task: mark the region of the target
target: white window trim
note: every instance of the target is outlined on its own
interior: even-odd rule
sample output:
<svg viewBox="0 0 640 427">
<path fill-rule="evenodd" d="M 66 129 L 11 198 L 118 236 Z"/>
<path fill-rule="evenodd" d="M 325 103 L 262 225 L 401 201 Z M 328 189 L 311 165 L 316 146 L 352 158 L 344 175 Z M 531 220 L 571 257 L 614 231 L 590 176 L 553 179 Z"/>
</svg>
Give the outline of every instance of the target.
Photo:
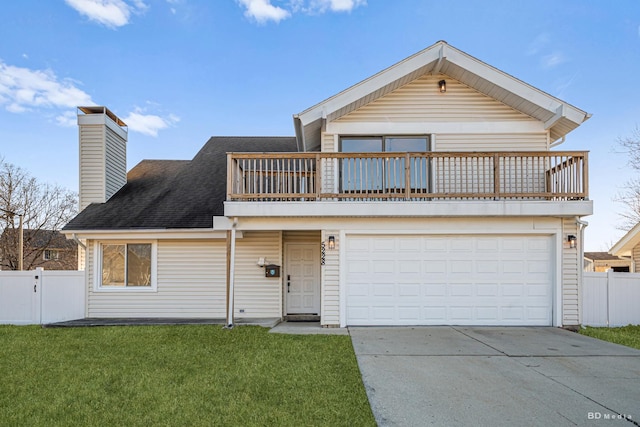
<svg viewBox="0 0 640 427">
<path fill-rule="evenodd" d="M 94 270 L 93 291 L 98 292 L 157 292 L 157 240 L 95 240 L 93 247 Z M 145 286 L 117 287 L 112 286 L 106 287 L 102 286 L 102 244 L 151 244 L 151 286 Z"/>
</svg>

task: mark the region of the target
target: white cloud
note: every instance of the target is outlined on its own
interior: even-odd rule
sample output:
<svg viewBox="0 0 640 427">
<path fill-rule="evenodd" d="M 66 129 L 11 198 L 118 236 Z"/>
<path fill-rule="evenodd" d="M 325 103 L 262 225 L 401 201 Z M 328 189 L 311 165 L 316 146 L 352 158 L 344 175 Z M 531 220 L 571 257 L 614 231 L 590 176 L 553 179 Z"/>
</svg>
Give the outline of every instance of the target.
<svg viewBox="0 0 640 427">
<path fill-rule="evenodd" d="M 240 4 L 246 8 L 245 16 L 255 19 L 259 23 L 264 23 L 268 21 L 280 22 L 282 20 L 290 17 L 291 13 L 280 7 L 272 5 L 270 0 L 237 0 Z"/>
<path fill-rule="evenodd" d="M 123 0 L 64 0 L 68 5 L 91 20 L 111 28 L 121 27 L 129 23 L 130 17 L 132 13 L 142 13 L 149 7 L 141 0 L 131 0 L 129 4 Z"/>
<path fill-rule="evenodd" d="M 280 22 L 281 20 L 289 18 L 295 13 L 302 13 L 311 15 L 320 14 L 327 12 L 349 12 L 357 7 L 367 5 L 366 0 L 288 0 L 288 10 L 283 7 L 273 5 L 271 0 L 235 0 L 245 8 L 245 16 L 250 17 L 260 23 L 264 23 L 268 21 Z"/>
<path fill-rule="evenodd" d="M 540 52 L 545 46 L 549 44 L 550 40 L 550 36 L 547 32 L 543 32 L 536 37 L 529 45 L 527 52 L 527 55 L 534 55 Z"/>
<path fill-rule="evenodd" d="M 366 5 L 366 0 L 312 0 L 310 6 L 311 9 L 319 10 L 317 11 L 321 12 L 325 12 L 326 10 L 330 10 L 334 12 L 349 12 L 355 8 L 362 5 Z"/>
<path fill-rule="evenodd" d="M 542 57 L 542 65 L 546 68 L 552 68 L 558 65 L 567 61 L 566 58 L 562 52 L 557 51 Z"/>
<path fill-rule="evenodd" d="M 153 114 L 145 114 L 144 110 L 140 108 L 137 108 L 122 120 L 128 125 L 129 130 L 151 136 L 157 137 L 159 131 L 175 125 L 180 121 L 180 118 L 172 114 L 165 117 Z"/>
<path fill-rule="evenodd" d="M 76 86 L 76 82 L 70 79 L 60 79 L 50 70 L 36 70 L 8 65 L 0 61 L 0 104 L 9 112 L 20 113 L 40 108 L 58 109 L 63 108 L 74 108 L 79 105 L 92 105 L 91 96 Z"/>
<path fill-rule="evenodd" d="M 73 111 L 65 111 L 54 118 L 56 122 L 59 126 L 66 127 L 72 127 L 76 126 L 77 122 L 77 114 Z"/>
<path fill-rule="evenodd" d="M 180 4 L 184 1 L 182 0 L 166 0 L 167 4 L 171 5 L 170 6 L 170 11 L 173 15 L 177 14 L 177 8 L 173 6 L 175 6 L 182 5 Z"/>
</svg>

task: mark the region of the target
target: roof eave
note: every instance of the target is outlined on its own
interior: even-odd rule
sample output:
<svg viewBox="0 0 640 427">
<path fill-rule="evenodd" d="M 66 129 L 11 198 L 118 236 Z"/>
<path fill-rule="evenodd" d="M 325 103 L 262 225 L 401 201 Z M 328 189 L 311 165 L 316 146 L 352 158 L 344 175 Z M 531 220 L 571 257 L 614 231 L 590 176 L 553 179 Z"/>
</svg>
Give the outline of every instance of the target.
<svg viewBox="0 0 640 427">
<path fill-rule="evenodd" d="M 634 247 L 640 243 L 640 223 L 638 223 L 630 230 L 616 243 L 612 247 L 608 252 L 609 254 L 617 256 L 630 256 Z"/>
</svg>

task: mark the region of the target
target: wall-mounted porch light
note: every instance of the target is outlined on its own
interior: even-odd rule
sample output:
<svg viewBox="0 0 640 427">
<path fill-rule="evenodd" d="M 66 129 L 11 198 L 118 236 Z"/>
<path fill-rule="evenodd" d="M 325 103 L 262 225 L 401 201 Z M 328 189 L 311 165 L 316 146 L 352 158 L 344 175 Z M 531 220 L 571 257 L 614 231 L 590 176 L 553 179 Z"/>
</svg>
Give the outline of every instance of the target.
<svg viewBox="0 0 640 427">
<path fill-rule="evenodd" d="M 444 80 L 440 80 L 438 83 L 439 90 L 441 93 L 445 93 L 446 91 L 446 81 Z"/>
<path fill-rule="evenodd" d="M 328 239 L 328 249 L 330 250 L 334 250 L 335 248 L 335 236 L 331 235 Z"/>
<path fill-rule="evenodd" d="M 576 248 L 577 239 L 575 235 L 568 235 L 567 239 L 570 248 Z"/>
</svg>

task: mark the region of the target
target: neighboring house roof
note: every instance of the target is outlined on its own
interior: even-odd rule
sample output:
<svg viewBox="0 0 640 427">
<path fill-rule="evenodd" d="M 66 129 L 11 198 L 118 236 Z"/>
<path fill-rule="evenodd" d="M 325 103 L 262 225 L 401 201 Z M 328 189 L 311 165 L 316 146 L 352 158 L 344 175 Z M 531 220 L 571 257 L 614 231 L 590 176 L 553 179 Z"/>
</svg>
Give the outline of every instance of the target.
<svg viewBox="0 0 640 427">
<path fill-rule="evenodd" d="M 296 134 L 301 142 L 300 150 L 309 151 L 316 150 L 320 144 L 320 131 L 323 120 L 335 120 L 361 107 L 426 74 L 444 74 L 516 110 L 545 123 L 545 128 L 549 130 L 552 142 L 560 139 L 588 119 L 591 115 L 477 59 L 449 45 L 444 40 L 439 42 L 403 60 L 398 63 L 294 116 L 294 123 Z"/>
<path fill-rule="evenodd" d="M 584 258 L 585 258 L 592 261 L 612 261 L 614 260 L 619 261 L 621 260 L 618 256 L 612 255 L 607 252 L 585 252 L 584 254 Z"/>
<path fill-rule="evenodd" d="M 127 183 L 105 203 L 91 204 L 67 224 L 63 230 L 68 231 L 124 229 L 172 229 L 211 228 L 213 224 L 213 216 L 224 216 L 224 202 L 226 198 L 227 162 L 226 152 L 297 152 L 295 137 L 212 137 L 191 161 L 185 160 L 144 160 L 134 167 L 127 175 Z"/>
<path fill-rule="evenodd" d="M 69 249 L 73 248 L 77 245 L 76 241 L 67 239 L 65 235 L 57 231 L 41 229 L 40 230 L 30 229 L 25 229 L 23 232 L 23 237 L 26 245 L 27 244 L 32 248 L 46 247 L 49 249 Z M 19 230 L 15 229 L 5 229 L 0 239 L 6 239 L 10 238 L 16 241 Z"/>
<path fill-rule="evenodd" d="M 612 247 L 609 251 L 610 254 L 618 256 L 631 256 L 633 248 L 640 243 L 640 222 L 630 230 L 615 244 Z"/>
</svg>

